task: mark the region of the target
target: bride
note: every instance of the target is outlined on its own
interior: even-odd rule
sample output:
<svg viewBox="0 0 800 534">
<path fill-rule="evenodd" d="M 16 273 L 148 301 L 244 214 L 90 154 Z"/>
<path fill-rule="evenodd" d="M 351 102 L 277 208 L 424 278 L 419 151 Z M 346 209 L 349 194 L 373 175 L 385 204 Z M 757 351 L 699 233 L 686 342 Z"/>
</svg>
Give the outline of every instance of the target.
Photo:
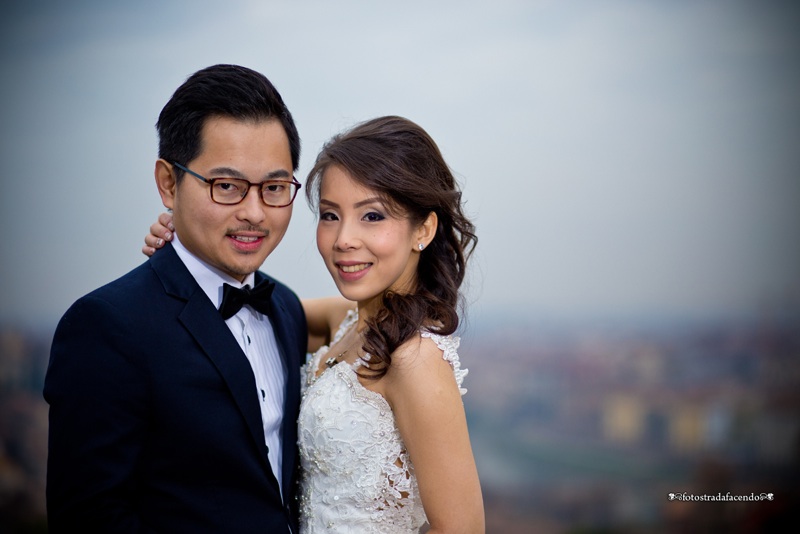
<svg viewBox="0 0 800 534">
<path fill-rule="evenodd" d="M 454 179 L 433 140 L 417 125 L 395 116 L 371 120 L 334 139 L 323 148 L 305 186 L 310 203 L 318 209 L 317 247 L 344 299 L 358 303 L 355 310 L 338 298 L 304 301 L 313 349 L 322 344 L 305 367 L 306 382 L 298 423 L 301 464 L 301 529 L 308 533 L 322 531 L 416 532 L 428 520 L 433 532 L 483 532 L 483 507 L 460 394 L 465 371 L 460 368 L 456 339 L 458 289 L 463 279 L 466 258 L 475 242 L 472 224 L 464 217 Z"/>
</svg>

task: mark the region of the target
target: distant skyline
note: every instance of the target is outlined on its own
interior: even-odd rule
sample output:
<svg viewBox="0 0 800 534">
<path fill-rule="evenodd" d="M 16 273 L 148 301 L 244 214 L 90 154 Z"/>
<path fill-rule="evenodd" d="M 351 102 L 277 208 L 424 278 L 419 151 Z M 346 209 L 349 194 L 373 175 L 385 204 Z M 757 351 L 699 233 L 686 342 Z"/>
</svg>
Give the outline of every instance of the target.
<svg viewBox="0 0 800 534">
<path fill-rule="evenodd" d="M 210 1 L 140 2 L 121 5 L 87 1 L 22 3 L 6 9 L 0 39 L 5 76 L 1 91 L 3 186 L 0 211 L 8 235 L 3 243 L 0 322 L 55 322 L 76 298 L 140 265 L 143 236 L 162 209 L 152 176 L 157 147 L 154 124 L 162 106 L 191 72 L 215 63 L 239 63 L 263 72 L 275 83 L 294 115 L 304 144 L 298 178 L 303 182 L 322 143 L 339 131 L 374 116 L 399 113 L 431 132 L 460 181 L 480 239 L 469 280 L 468 297 L 473 318 L 515 313 L 522 317 L 585 318 L 651 317 L 708 318 L 800 310 L 800 36 L 800 8 L 793 3 L 576 1 L 408 2 L 393 6 L 354 0 L 342 2 L 232 1 L 221 7 Z M 263 268 L 307 298 L 336 293 L 314 246 L 315 219 L 302 198 L 298 198 L 288 234 Z"/>
</svg>

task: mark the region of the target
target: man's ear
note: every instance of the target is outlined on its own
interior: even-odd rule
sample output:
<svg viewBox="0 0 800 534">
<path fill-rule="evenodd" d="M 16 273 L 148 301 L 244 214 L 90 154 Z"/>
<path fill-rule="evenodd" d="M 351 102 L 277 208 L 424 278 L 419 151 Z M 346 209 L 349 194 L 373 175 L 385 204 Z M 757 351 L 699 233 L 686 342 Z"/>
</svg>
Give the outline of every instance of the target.
<svg viewBox="0 0 800 534">
<path fill-rule="evenodd" d="M 425 249 L 435 237 L 438 224 L 438 217 L 435 212 L 431 211 L 423 223 L 419 227 L 417 231 L 417 244 L 421 244 Z"/>
<path fill-rule="evenodd" d="M 168 209 L 173 209 L 176 194 L 177 184 L 174 172 L 173 166 L 163 159 L 157 159 L 155 166 L 154 174 L 157 187 L 162 200 L 162 204 Z"/>
</svg>

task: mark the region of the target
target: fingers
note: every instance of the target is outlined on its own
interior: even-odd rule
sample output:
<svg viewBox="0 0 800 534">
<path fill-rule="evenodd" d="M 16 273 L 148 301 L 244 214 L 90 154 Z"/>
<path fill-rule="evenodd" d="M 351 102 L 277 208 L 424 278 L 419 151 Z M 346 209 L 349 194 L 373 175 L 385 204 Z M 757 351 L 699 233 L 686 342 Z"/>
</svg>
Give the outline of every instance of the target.
<svg viewBox="0 0 800 534">
<path fill-rule="evenodd" d="M 159 223 L 170 230 L 174 231 L 174 227 L 172 223 L 172 217 L 171 213 L 164 212 L 159 215 L 158 220 Z"/>
<path fill-rule="evenodd" d="M 165 240 L 152 234 L 145 236 L 145 244 L 142 248 L 142 253 L 147 256 L 151 256 L 155 253 L 157 249 L 163 247 Z"/>
<path fill-rule="evenodd" d="M 151 233 L 144 238 L 145 246 L 150 248 L 157 249 L 162 248 L 166 240 Z M 169 234 L 169 232 L 166 233 Z"/>
<path fill-rule="evenodd" d="M 162 224 L 159 219 L 159 222 L 153 223 L 150 227 L 150 235 L 145 237 L 145 242 L 153 246 L 161 247 L 164 243 L 156 244 L 155 239 L 148 239 L 153 238 L 161 239 L 164 241 L 172 241 L 172 233 L 170 228 Z M 172 224 L 170 220 L 169 224 Z"/>
<path fill-rule="evenodd" d="M 167 213 L 163 213 L 158 216 L 158 221 L 150 226 L 150 234 L 146 235 L 144 239 L 146 245 L 142 247 L 142 253 L 148 257 L 153 255 L 157 249 L 162 248 L 167 241 L 171 241 L 173 237 L 174 226 L 172 222 L 172 215 Z"/>
<path fill-rule="evenodd" d="M 174 227 L 171 214 L 167 213 L 161 213 L 158 218 L 157 222 L 152 224 L 150 227 L 150 235 L 145 237 L 145 243 L 150 246 L 156 248 L 161 248 L 165 242 L 172 240 Z"/>
</svg>

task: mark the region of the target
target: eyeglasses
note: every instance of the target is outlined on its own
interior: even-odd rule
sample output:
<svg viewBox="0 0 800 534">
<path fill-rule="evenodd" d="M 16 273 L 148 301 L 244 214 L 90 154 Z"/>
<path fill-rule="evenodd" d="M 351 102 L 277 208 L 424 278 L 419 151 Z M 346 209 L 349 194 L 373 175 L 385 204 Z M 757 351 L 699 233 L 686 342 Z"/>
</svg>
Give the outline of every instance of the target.
<svg viewBox="0 0 800 534">
<path fill-rule="evenodd" d="M 267 180 L 257 183 L 253 183 L 243 179 L 227 177 L 208 179 L 176 162 L 171 162 L 174 166 L 188 173 L 202 181 L 210 185 L 210 195 L 213 202 L 224 205 L 234 205 L 239 203 L 246 197 L 251 187 L 259 187 L 262 200 L 268 207 L 285 207 L 292 204 L 301 185 L 293 175 L 292 180 Z"/>
</svg>

